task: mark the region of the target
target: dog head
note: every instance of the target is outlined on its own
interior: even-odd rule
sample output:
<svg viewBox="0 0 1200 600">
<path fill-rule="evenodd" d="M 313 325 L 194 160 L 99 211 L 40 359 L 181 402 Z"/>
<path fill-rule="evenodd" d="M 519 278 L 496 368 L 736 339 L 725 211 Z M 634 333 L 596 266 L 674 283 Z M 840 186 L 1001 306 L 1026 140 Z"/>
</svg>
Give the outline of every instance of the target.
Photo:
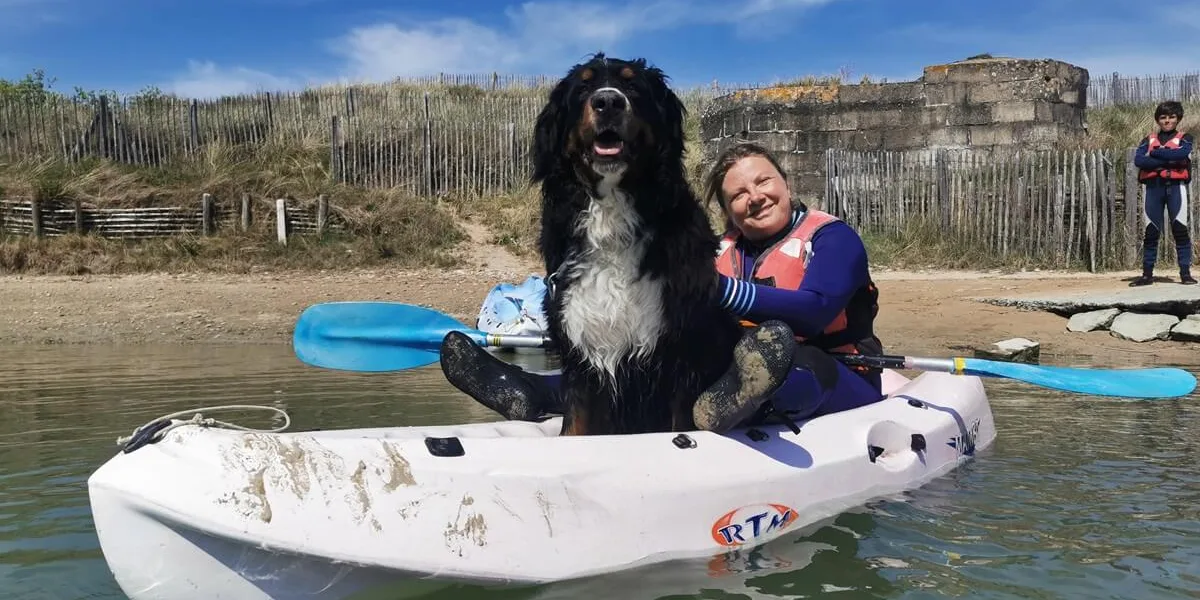
<svg viewBox="0 0 1200 600">
<path fill-rule="evenodd" d="M 564 161 L 594 179 L 624 177 L 630 172 L 649 173 L 656 169 L 682 164 L 684 149 L 684 105 L 667 84 L 667 78 L 661 70 L 647 65 L 645 59 L 625 60 L 609 58 L 600 52 L 586 62 L 574 66 L 554 87 L 537 119 L 533 145 L 534 181 L 540 181 Z"/>
</svg>

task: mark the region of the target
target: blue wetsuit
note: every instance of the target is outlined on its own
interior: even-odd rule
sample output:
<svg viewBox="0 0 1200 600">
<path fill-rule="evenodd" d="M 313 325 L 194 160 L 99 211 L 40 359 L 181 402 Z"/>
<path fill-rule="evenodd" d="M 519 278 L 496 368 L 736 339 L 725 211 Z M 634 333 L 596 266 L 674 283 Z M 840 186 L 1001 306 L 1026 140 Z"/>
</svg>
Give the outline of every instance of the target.
<svg viewBox="0 0 1200 600">
<path fill-rule="evenodd" d="M 1192 260 L 1192 246 L 1188 228 L 1188 188 L 1190 177 L 1185 180 L 1150 179 L 1145 181 L 1144 214 L 1145 226 L 1143 248 L 1143 271 L 1147 274 L 1153 270 L 1157 257 L 1159 240 L 1164 230 L 1164 208 L 1168 216 L 1176 248 L 1181 273 L 1189 273 Z M 1190 155 L 1193 148 L 1193 137 L 1189 134 L 1183 134 L 1179 149 L 1160 147 L 1148 153 L 1150 137 L 1144 138 L 1136 149 L 1134 163 L 1139 169 L 1150 171 L 1181 166 L 1190 169 Z M 1176 136 L 1176 131 L 1159 131 L 1157 138 L 1161 144 Z"/>
<path fill-rule="evenodd" d="M 744 280 L 721 276 L 722 304 L 734 314 L 756 323 L 771 319 L 783 321 L 798 335 L 811 338 L 820 334 L 857 293 L 870 282 L 866 249 L 859 235 L 845 222 L 835 221 L 819 229 L 812 239 L 812 254 L 799 290 L 786 290 L 748 281 L 757 257 L 789 233 L 795 226 L 804 212 L 795 210 L 790 227 L 775 238 L 756 244 L 740 237 L 737 248 L 742 251 Z M 836 381 L 829 383 L 831 373 L 820 374 L 798 359 L 790 376 L 772 399 L 775 409 L 784 411 L 794 418 L 805 418 L 842 411 L 878 401 L 882 398 L 879 372 L 861 374 L 832 359 L 821 368 L 836 368 Z"/>
</svg>

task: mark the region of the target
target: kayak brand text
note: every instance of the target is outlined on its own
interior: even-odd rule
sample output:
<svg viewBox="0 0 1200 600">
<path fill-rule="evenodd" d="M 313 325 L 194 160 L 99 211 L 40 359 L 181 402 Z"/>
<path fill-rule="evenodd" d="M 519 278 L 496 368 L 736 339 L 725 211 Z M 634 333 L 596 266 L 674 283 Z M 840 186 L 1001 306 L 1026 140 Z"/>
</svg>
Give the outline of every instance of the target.
<svg viewBox="0 0 1200 600">
<path fill-rule="evenodd" d="M 713 539 L 719 545 L 728 547 L 739 546 L 785 529 L 796 521 L 797 515 L 795 510 L 787 506 L 779 504 L 756 504 L 742 507 L 728 512 L 715 521 L 711 531 Z"/>
<path fill-rule="evenodd" d="M 976 441 L 978 436 L 980 424 L 979 420 L 975 420 L 971 426 L 958 435 L 950 439 L 947 443 L 950 447 L 955 448 L 958 456 L 973 456 L 975 452 Z"/>
</svg>

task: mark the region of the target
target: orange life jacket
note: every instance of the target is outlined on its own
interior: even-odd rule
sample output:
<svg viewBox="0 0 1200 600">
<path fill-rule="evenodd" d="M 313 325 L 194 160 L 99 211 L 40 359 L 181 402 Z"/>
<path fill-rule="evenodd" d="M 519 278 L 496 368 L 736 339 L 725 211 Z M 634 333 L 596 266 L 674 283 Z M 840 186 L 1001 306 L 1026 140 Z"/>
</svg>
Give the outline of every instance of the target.
<svg viewBox="0 0 1200 600">
<path fill-rule="evenodd" d="M 836 217 L 821 211 L 809 209 L 801 216 L 800 220 L 787 235 L 764 252 L 756 261 L 750 276 L 753 283 L 765 284 L 781 289 L 798 290 L 804 278 L 808 262 L 812 254 L 811 240 L 820 228 L 840 220 Z M 808 339 L 797 334 L 797 340 L 831 352 L 856 354 L 866 348 L 873 354 L 879 341 L 874 337 L 873 322 L 878 310 L 878 292 L 873 282 L 869 282 L 853 296 L 850 301 L 818 336 Z M 736 246 L 740 235 L 735 229 L 723 236 L 716 261 L 717 270 L 720 274 L 737 279 L 743 279 L 743 252 Z M 744 320 L 743 325 L 754 325 Z"/>
<path fill-rule="evenodd" d="M 1190 177 L 1190 160 L 1186 159 L 1181 164 L 1170 166 L 1166 168 L 1154 170 L 1139 169 L 1139 180 L 1144 181 L 1156 179 L 1160 179 L 1171 181 L 1188 181 Z M 1175 149 L 1180 148 L 1183 140 L 1184 133 L 1178 132 L 1165 143 L 1160 142 L 1157 135 L 1150 135 L 1148 141 L 1147 154 L 1160 147 Z"/>
</svg>

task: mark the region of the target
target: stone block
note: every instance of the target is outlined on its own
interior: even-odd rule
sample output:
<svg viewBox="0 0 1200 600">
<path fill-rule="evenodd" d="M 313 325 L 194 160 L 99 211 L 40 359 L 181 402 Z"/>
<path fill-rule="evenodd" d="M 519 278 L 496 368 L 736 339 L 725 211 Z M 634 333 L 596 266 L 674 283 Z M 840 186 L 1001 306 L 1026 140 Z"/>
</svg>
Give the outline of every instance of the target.
<svg viewBox="0 0 1200 600">
<path fill-rule="evenodd" d="M 989 346 L 975 349 L 974 355 L 978 358 L 1037 364 L 1040 358 L 1040 346 L 1038 342 L 1022 338 L 1014 338 L 994 343 Z"/>
<path fill-rule="evenodd" d="M 946 119 L 946 125 L 951 126 L 984 125 L 989 125 L 993 123 L 992 112 L 990 105 L 970 104 L 962 104 L 949 107 Z"/>
<path fill-rule="evenodd" d="M 927 84 L 924 89 L 926 106 L 937 106 L 949 104 L 961 104 L 966 102 L 968 95 L 970 84 L 960 83 L 949 83 Z"/>
<path fill-rule="evenodd" d="M 1058 99 L 1062 89 L 1052 83 L 1041 80 L 1021 80 L 1019 81 L 1006 81 L 991 83 L 980 83 L 969 87 L 967 102 L 972 103 L 990 103 L 1017 100 L 1035 100 L 1054 101 Z"/>
<path fill-rule="evenodd" d="M 1006 145 L 1014 143 L 1015 138 L 1013 128 L 1011 124 L 994 124 L 992 125 L 973 125 L 968 127 L 969 137 L 969 143 L 973 145 L 983 146 L 998 145 Z"/>
<path fill-rule="evenodd" d="M 929 146 L 936 147 L 964 147 L 968 145 L 969 141 L 969 131 L 967 127 L 958 126 L 956 127 L 943 127 L 929 130 L 927 141 Z"/>
<path fill-rule="evenodd" d="M 993 58 L 962 61 L 946 64 L 943 69 L 935 69 L 935 80 L 942 82 L 986 83 L 1024 81 L 1038 79 L 1069 79 L 1078 81 L 1085 70 L 1061 61 L 1046 59 Z M 930 68 L 926 67 L 925 73 L 930 74 Z"/>
<path fill-rule="evenodd" d="M 1015 142 L 1034 146 L 1041 147 L 1058 142 L 1064 135 L 1063 127 L 1055 123 L 1023 123 L 1019 125 Z"/>
<path fill-rule="evenodd" d="M 879 130 L 859 130 L 855 131 L 840 132 L 836 134 L 841 140 L 841 145 L 836 147 L 857 151 L 873 151 L 883 149 L 883 131 Z"/>
<path fill-rule="evenodd" d="M 1088 332 L 1107 329 L 1115 318 L 1122 312 L 1116 308 L 1108 308 L 1099 310 L 1076 313 L 1069 318 L 1067 325 L 1068 330 L 1074 332 Z"/>
<path fill-rule="evenodd" d="M 822 152 L 831 147 L 841 148 L 843 143 L 842 132 L 818 131 L 814 131 L 804 132 L 795 136 L 795 144 L 792 149 L 796 151 L 811 152 Z"/>
<path fill-rule="evenodd" d="M 871 104 L 895 107 L 920 106 L 925 104 L 924 85 L 919 82 L 901 82 L 899 83 L 846 85 L 841 87 L 837 101 L 844 105 Z"/>
<path fill-rule="evenodd" d="M 851 131 L 860 128 L 859 112 L 850 110 L 840 110 L 833 114 L 828 114 L 818 118 L 816 128 L 823 131 Z"/>
<path fill-rule="evenodd" d="M 894 127 L 882 130 L 882 149 L 892 151 L 915 149 L 926 147 L 928 141 L 928 133 L 924 128 L 916 127 Z"/>
<path fill-rule="evenodd" d="M 1015 122 L 1034 121 L 1038 119 L 1038 106 L 1045 103 L 1024 100 L 1000 101 L 989 106 L 991 119 L 995 122 Z M 1050 117 L 1046 108 L 1047 113 L 1046 117 Z"/>
<path fill-rule="evenodd" d="M 902 119 L 903 111 L 897 108 L 891 108 L 881 110 L 861 109 L 856 111 L 856 120 L 858 125 L 858 129 L 877 129 L 893 127 Z"/>
<path fill-rule="evenodd" d="M 1144 342 L 1157 339 L 1162 340 L 1168 339 L 1172 328 L 1181 320 L 1174 315 L 1145 313 L 1123 312 L 1114 319 L 1109 327 L 1110 334 L 1118 338 L 1138 342 Z"/>
<path fill-rule="evenodd" d="M 1182 320 L 1171 328 L 1169 339 L 1177 341 L 1192 342 L 1200 342 L 1200 314 L 1193 314 Z"/>
</svg>

